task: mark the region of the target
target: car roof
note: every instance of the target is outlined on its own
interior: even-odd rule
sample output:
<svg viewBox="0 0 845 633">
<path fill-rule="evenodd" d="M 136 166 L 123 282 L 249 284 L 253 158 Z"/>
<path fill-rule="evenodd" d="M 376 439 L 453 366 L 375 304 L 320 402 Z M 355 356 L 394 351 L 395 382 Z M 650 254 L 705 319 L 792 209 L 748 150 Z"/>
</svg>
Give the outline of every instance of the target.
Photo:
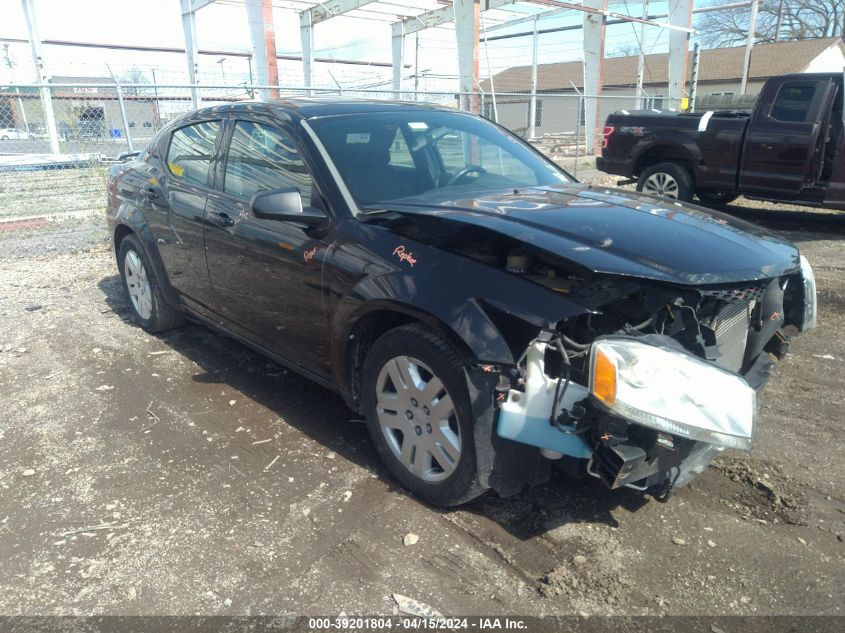
<svg viewBox="0 0 845 633">
<path fill-rule="evenodd" d="M 209 114 L 236 113 L 253 113 L 257 111 L 272 113 L 283 113 L 299 118 L 307 119 L 315 117 L 349 114 L 358 114 L 395 111 L 399 108 L 403 111 L 428 111 L 435 110 L 456 111 L 455 108 L 443 105 L 410 101 L 324 96 L 306 97 L 296 97 L 249 101 L 209 107 L 198 110 L 191 114 L 201 116 Z"/>
</svg>

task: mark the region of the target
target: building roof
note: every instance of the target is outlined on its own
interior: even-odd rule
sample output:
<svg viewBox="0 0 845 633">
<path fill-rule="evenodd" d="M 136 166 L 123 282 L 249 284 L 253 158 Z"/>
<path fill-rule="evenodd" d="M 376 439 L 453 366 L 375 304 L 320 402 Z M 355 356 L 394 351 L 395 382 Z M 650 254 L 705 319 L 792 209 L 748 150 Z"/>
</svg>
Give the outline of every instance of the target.
<svg viewBox="0 0 845 633">
<path fill-rule="evenodd" d="M 756 45 L 752 52 L 749 80 L 763 80 L 769 77 L 804 71 L 813 59 L 829 48 L 836 45 L 845 48 L 840 38 L 821 38 Z M 745 46 L 701 50 L 698 82 L 731 82 L 740 80 L 744 60 Z M 571 89 L 573 83 L 579 88 L 583 87 L 583 61 L 578 61 L 538 65 L 538 90 L 543 91 Z M 635 87 L 639 56 L 607 57 L 602 68 L 603 86 Z M 495 92 L 522 92 L 530 90 L 531 66 L 512 67 L 493 76 Z M 668 53 L 645 55 L 644 85 L 668 85 Z M 481 82 L 485 91 L 490 89 L 490 79 Z M 690 68 L 692 61 L 692 51 L 688 58 Z"/>
</svg>

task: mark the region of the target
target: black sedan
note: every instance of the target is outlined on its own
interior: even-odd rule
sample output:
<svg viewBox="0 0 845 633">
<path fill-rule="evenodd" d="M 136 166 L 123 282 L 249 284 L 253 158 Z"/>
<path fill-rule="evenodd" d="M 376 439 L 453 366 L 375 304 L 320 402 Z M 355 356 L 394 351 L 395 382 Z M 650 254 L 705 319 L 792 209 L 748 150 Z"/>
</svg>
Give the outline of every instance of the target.
<svg viewBox="0 0 845 633">
<path fill-rule="evenodd" d="M 722 449 L 749 449 L 755 436 L 757 397 L 776 359 L 784 356 L 791 338 L 816 324 L 816 290 L 811 268 L 792 243 L 752 225 L 689 205 L 580 184 L 527 144 L 484 118 L 442 107 L 379 101 L 297 99 L 222 106 L 195 111 L 162 129 L 138 157 L 110 169 L 107 212 L 118 265 L 137 323 L 151 333 L 175 327 L 186 317 L 220 330 L 340 394 L 353 409 L 366 415 L 375 447 L 397 480 L 423 499 L 445 506 L 465 502 L 491 488 L 506 496 L 547 479 L 553 464 L 571 473 L 593 475 L 610 488 L 632 487 L 662 498 L 697 475 Z"/>
</svg>

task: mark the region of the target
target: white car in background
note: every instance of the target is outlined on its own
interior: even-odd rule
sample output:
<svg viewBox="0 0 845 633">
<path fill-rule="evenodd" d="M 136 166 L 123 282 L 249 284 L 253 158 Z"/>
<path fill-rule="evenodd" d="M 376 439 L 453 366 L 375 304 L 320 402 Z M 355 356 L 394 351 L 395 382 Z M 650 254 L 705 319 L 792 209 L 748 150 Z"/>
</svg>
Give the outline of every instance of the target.
<svg viewBox="0 0 845 633">
<path fill-rule="evenodd" d="M 9 140 L 13 139 L 18 140 L 26 140 L 30 138 L 30 135 L 27 131 L 14 128 L 0 128 L 0 140 Z"/>
</svg>

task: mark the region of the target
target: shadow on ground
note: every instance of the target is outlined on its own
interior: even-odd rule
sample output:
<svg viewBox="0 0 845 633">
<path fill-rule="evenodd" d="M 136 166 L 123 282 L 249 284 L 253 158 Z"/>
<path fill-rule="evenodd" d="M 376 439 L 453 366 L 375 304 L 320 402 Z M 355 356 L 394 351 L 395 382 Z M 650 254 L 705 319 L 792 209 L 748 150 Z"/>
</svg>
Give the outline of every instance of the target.
<svg viewBox="0 0 845 633">
<path fill-rule="evenodd" d="M 158 335 L 159 340 L 198 365 L 203 370 L 192 378 L 197 383 L 226 385 L 275 413 L 303 434 L 360 467 L 375 473 L 397 491 L 408 494 L 393 482 L 373 448 L 364 421 L 347 407 L 340 396 L 276 364 L 245 346 L 203 325 L 188 323 L 183 327 Z M 552 481 L 508 499 L 501 499 L 494 493 L 487 494 L 460 509 L 493 520 L 519 540 L 527 540 L 566 524 L 586 522 L 618 525 L 612 511 L 620 506 L 632 512 L 646 502 L 642 495 L 627 490 L 610 491 L 590 476 L 575 480 L 553 470 Z M 108 306 L 128 324 L 134 327 L 119 275 L 112 275 L 101 280 L 98 284 Z M 446 516 L 456 510 L 432 507 L 432 511 Z"/>
</svg>

